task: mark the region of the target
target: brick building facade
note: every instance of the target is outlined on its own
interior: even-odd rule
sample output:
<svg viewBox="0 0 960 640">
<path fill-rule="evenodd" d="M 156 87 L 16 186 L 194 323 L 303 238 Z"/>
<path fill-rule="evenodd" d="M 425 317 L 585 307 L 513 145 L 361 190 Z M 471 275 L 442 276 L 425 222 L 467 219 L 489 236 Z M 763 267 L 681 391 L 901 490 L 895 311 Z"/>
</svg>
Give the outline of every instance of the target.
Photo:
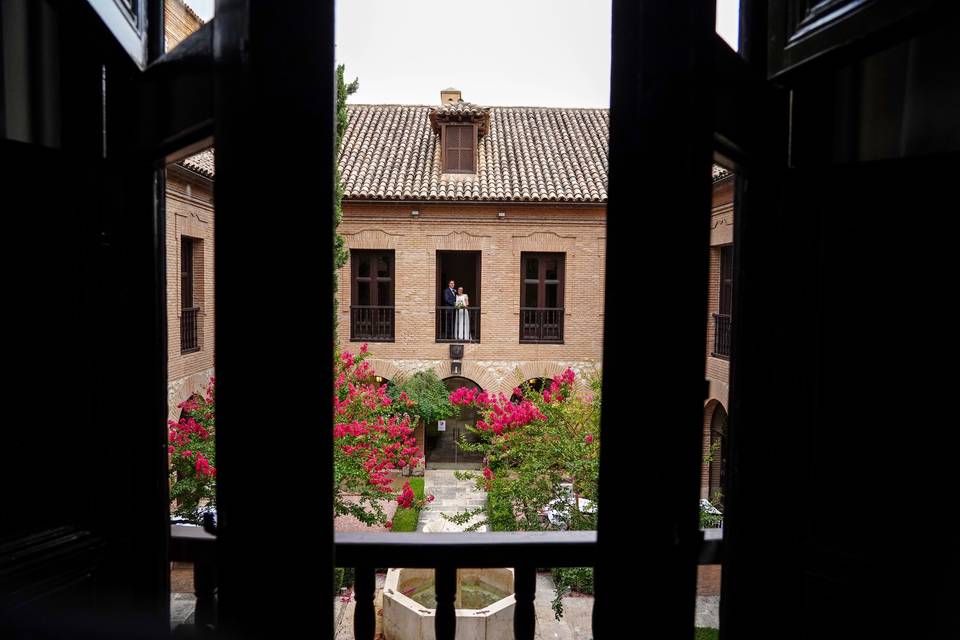
<svg viewBox="0 0 960 640">
<path fill-rule="evenodd" d="M 703 439 L 703 454 L 713 460 L 704 462 L 701 477 L 701 497 L 715 502 L 719 491 L 722 505 L 722 489 L 725 466 L 725 445 L 727 417 L 729 402 L 730 343 L 732 287 L 734 208 L 734 192 L 735 176 L 715 166 L 710 237 L 710 256 L 706 342 L 706 366 L 705 375 L 708 386 L 708 395 L 704 408 Z"/>
<path fill-rule="evenodd" d="M 213 150 L 207 150 L 167 167 L 165 196 L 166 202 L 165 243 L 167 282 L 167 336 L 168 340 L 167 389 L 168 419 L 177 420 L 180 414 L 179 404 L 194 394 L 203 392 L 214 373 L 214 216 L 213 183 L 215 175 Z M 165 49 L 169 51 L 202 26 L 203 22 L 183 0 L 164 0 Z"/>
<path fill-rule="evenodd" d="M 525 381 L 551 377 L 570 366 L 582 380 L 599 372 L 602 360 L 608 118 L 606 109 L 485 108 L 463 101 L 458 90 L 442 91 L 440 106 L 350 105 L 340 160 L 341 182 L 344 190 L 342 234 L 352 256 L 340 273 L 338 339 L 345 348 L 369 341 L 374 370 L 390 381 L 427 369 L 453 384 L 472 384 L 487 391 L 508 395 Z M 465 288 L 471 309 L 462 316 L 445 302 L 442 293 L 451 278 Z"/>
<path fill-rule="evenodd" d="M 166 228 L 165 232 L 167 279 L 168 373 L 168 417 L 178 420 L 180 411 L 177 405 L 191 396 L 204 390 L 214 372 L 214 254 L 213 151 L 206 151 L 167 167 L 166 175 Z"/>
</svg>

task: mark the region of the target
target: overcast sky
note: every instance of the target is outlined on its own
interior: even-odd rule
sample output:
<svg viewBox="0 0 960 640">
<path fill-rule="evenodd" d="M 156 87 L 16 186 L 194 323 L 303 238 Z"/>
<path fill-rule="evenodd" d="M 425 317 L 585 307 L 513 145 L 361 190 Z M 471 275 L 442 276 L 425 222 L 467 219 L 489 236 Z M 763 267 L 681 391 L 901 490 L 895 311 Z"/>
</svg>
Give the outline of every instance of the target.
<svg viewBox="0 0 960 640">
<path fill-rule="evenodd" d="M 480 3 L 451 0 L 336 0 L 336 60 L 346 65 L 347 79 L 360 78 L 360 89 L 349 101 L 356 103 L 437 104 L 441 88 L 452 86 L 462 91 L 464 99 L 486 105 L 608 107 L 609 100 L 611 0 L 484 0 Z M 739 0 L 718 0 L 716 31 L 730 43 L 736 43 Z M 212 16 L 214 0 L 185 0 L 205 20 Z"/>
</svg>

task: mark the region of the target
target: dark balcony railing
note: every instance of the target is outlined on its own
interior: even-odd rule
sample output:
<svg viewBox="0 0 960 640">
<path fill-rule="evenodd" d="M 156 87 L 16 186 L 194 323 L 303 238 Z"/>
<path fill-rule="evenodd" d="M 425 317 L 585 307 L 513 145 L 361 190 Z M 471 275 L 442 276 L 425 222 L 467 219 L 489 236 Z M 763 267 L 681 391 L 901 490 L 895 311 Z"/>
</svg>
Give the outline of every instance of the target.
<svg viewBox="0 0 960 640">
<path fill-rule="evenodd" d="M 520 342 L 529 343 L 563 343 L 564 308 L 520 308 Z"/>
<path fill-rule="evenodd" d="M 534 640 L 536 621 L 534 607 L 537 567 L 596 567 L 599 555 L 596 531 L 567 532 L 410 533 L 395 533 L 335 532 L 335 565 L 355 568 L 355 585 L 354 636 L 356 640 L 374 640 L 376 611 L 374 605 L 376 567 L 398 566 L 397 560 L 402 558 L 402 567 L 436 569 L 435 585 L 438 605 L 434 620 L 436 640 L 454 640 L 456 631 L 455 603 L 456 589 L 456 570 L 464 565 L 474 568 L 514 567 L 514 587 L 516 604 L 514 612 L 514 639 L 519 640 Z M 171 527 L 171 560 L 194 562 L 197 597 L 196 619 L 200 633 L 216 629 L 216 585 L 215 536 L 200 528 L 175 525 Z M 723 529 L 701 530 L 698 565 L 722 564 Z"/>
<path fill-rule="evenodd" d="M 351 341 L 393 342 L 395 338 L 395 306 L 366 306 L 356 305 L 351 307 Z"/>
<path fill-rule="evenodd" d="M 463 316 L 459 315 L 462 310 L 444 306 L 437 308 L 436 342 L 467 342 L 476 343 L 480 342 L 480 307 L 470 307 L 466 309 L 466 323 Z"/>
<path fill-rule="evenodd" d="M 714 313 L 714 342 L 712 355 L 717 357 L 730 358 L 731 331 L 731 316 L 727 314 Z"/>
<path fill-rule="evenodd" d="M 197 636 L 203 638 L 211 634 L 217 622 L 216 605 L 217 578 L 216 553 L 216 536 L 200 527 L 180 525 L 171 525 L 171 534 L 169 550 L 169 560 L 180 562 L 191 562 L 193 566 L 194 590 L 196 598 L 194 617 L 194 624 L 198 632 Z"/>
<path fill-rule="evenodd" d="M 199 351 L 198 325 L 199 307 L 182 308 L 181 313 L 180 329 L 181 331 L 181 352 L 184 353 Z"/>
</svg>

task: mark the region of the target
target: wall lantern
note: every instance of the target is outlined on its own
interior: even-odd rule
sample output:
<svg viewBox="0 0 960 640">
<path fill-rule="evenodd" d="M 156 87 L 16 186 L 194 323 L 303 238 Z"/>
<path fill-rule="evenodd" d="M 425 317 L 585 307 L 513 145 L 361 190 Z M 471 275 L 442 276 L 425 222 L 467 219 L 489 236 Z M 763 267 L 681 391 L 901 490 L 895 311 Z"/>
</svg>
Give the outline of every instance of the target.
<svg viewBox="0 0 960 640">
<path fill-rule="evenodd" d="M 417 210 L 412 210 L 411 213 L 411 217 L 414 218 L 418 218 L 419 216 L 419 211 Z"/>
<path fill-rule="evenodd" d="M 506 216 L 506 212 L 504 211 L 499 211 L 497 214 L 498 218 L 500 219 L 504 219 Z"/>
<path fill-rule="evenodd" d="M 461 375 L 462 371 L 461 367 L 462 363 L 458 361 L 451 362 L 451 374 L 457 376 Z"/>
<path fill-rule="evenodd" d="M 462 360 L 464 353 L 464 344 L 451 344 L 449 350 L 451 360 Z"/>
<path fill-rule="evenodd" d="M 382 376 L 377 375 L 379 376 L 375 376 L 375 381 L 379 384 L 380 384 L 384 381 L 383 380 Z"/>
</svg>

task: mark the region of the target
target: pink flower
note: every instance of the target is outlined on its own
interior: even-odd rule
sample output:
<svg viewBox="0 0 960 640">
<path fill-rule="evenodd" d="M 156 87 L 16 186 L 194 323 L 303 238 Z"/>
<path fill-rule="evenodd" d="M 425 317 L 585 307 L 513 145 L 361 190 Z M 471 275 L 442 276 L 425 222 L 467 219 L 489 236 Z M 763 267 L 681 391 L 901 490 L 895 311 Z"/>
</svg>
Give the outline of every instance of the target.
<svg viewBox="0 0 960 640">
<path fill-rule="evenodd" d="M 385 525 L 386 528 L 388 529 L 392 529 L 393 525 L 393 524 L 392 520 L 388 520 Z M 346 601 L 349 601 L 349 597 L 348 596 Z"/>
<path fill-rule="evenodd" d="M 427 497 L 427 501 L 429 502 L 433 502 L 435 498 L 436 497 L 432 494 L 429 494 Z"/>
<path fill-rule="evenodd" d="M 593 436 L 589 434 L 585 436 L 585 440 L 584 438 L 586 444 L 590 444 L 592 443 L 594 438 L 593 437 Z"/>
</svg>

